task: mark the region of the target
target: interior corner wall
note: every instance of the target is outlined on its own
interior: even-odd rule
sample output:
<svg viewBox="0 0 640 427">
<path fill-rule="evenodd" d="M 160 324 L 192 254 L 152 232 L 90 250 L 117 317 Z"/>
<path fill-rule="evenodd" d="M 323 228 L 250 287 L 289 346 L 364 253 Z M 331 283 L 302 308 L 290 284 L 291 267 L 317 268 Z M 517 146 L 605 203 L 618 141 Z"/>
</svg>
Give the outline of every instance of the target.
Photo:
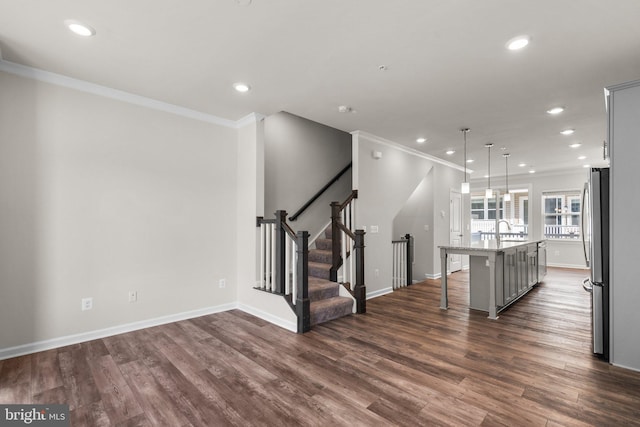
<svg viewBox="0 0 640 427">
<path fill-rule="evenodd" d="M 237 243 L 238 299 L 239 307 L 243 310 L 292 331 L 296 331 L 297 325 L 295 315 L 283 297 L 254 289 L 259 276 L 258 269 L 259 249 L 259 229 L 256 225 L 256 217 L 265 217 L 265 140 L 264 136 L 265 120 L 257 118 L 254 122 L 248 124 L 239 129 L 237 145 L 238 161 L 236 169 L 237 177 Z"/>
<path fill-rule="evenodd" d="M 437 246 L 445 246 L 450 244 L 450 235 L 451 191 L 454 190 L 458 191 L 463 179 L 462 172 L 447 166 L 440 164 L 435 164 L 434 199 L 434 228 L 434 232 L 433 275 L 430 277 L 438 277 L 442 274 L 440 252 Z M 467 243 L 469 239 L 469 230 L 467 226 L 470 222 L 470 212 L 469 197 L 466 195 L 462 195 L 462 215 L 464 242 Z M 463 267 L 468 266 L 468 256 L 462 256 Z"/>
<path fill-rule="evenodd" d="M 351 161 L 351 135 L 345 132 L 288 113 L 281 112 L 266 118 L 264 127 L 265 151 L 265 216 L 272 219 L 276 210 L 286 210 L 291 216 L 300 208 Z M 297 219 L 289 224 L 296 231 L 306 230 L 313 236 L 329 223 L 331 215 L 330 205 L 332 201 L 344 201 L 352 189 L 351 173 L 348 171 L 334 184 Z"/>
<path fill-rule="evenodd" d="M 407 234 L 413 236 L 413 262 L 412 267 L 413 281 L 421 281 L 432 276 L 434 265 L 434 206 L 434 169 L 431 169 L 419 184 L 394 219 L 392 236 L 393 240 L 398 240 Z"/>
<path fill-rule="evenodd" d="M 358 197 L 356 208 L 356 228 L 366 227 L 365 244 L 365 280 L 368 297 L 377 296 L 391 291 L 392 279 L 392 240 L 398 236 L 393 236 L 393 221 L 413 192 L 433 167 L 433 162 L 398 149 L 360 134 L 354 134 L 354 184 L 357 185 Z M 373 151 L 381 152 L 381 158 L 377 159 L 372 156 Z M 378 233 L 371 232 L 372 226 L 378 226 Z"/>
<path fill-rule="evenodd" d="M 165 316 L 234 304 L 237 297 L 236 282 L 236 129 L 204 122 L 3 72 L 0 72 L 0 277 L 0 350 L 42 342 Z M 93 297 L 93 309 L 81 312 L 81 298 Z M 128 291 L 137 291 L 137 303 L 128 303 Z M 218 286 L 220 279 L 227 279 L 225 288 Z"/>
</svg>

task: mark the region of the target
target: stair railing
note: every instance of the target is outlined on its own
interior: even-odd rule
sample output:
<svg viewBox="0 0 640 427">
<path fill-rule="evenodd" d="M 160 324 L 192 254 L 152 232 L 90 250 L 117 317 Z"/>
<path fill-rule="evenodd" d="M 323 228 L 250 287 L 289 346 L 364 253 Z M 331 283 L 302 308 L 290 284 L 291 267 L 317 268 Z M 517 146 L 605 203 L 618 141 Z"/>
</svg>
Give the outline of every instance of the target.
<svg viewBox="0 0 640 427">
<path fill-rule="evenodd" d="M 332 265 L 330 271 L 330 281 L 339 282 L 339 272 L 341 272 L 342 283 L 356 300 L 356 313 L 361 314 L 366 312 L 366 289 L 364 277 L 364 238 L 365 232 L 361 230 L 355 230 L 355 203 L 358 194 L 356 189 L 343 203 L 331 202 L 332 216 Z"/>
<path fill-rule="evenodd" d="M 346 173 L 352 166 L 352 162 L 347 165 L 330 180 L 315 194 L 297 211 L 288 219 L 291 221 L 296 221 L 299 216 L 314 202 L 326 191 Z"/>
<path fill-rule="evenodd" d="M 309 233 L 305 231 L 300 231 L 296 234 L 286 222 L 287 213 L 283 210 L 277 210 L 274 219 L 257 218 L 257 225 L 260 229 L 260 256 L 259 279 L 256 289 L 283 296 L 296 314 L 297 320 L 297 332 L 301 334 L 310 330 L 310 303 L 308 295 L 308 243 Z"/>
<path fill-rule="evenodd" d="M 413 238 L 410 234 L 406 234 L 402 239 L 392 241 L 393 258 L 392 267 L 392 283 L 393 289 L 398 289 L 412 284 L 413 245 Z"/>
</svg>

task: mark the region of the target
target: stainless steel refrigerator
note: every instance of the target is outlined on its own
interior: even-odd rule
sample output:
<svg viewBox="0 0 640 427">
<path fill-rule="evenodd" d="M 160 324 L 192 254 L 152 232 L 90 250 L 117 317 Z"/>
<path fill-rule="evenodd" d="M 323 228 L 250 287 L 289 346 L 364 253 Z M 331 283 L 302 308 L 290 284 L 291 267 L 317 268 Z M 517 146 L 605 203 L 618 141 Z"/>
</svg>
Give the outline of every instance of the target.
<svg viewBox="0 0 640 427">
<path fill-rule="evenodd" d="M 583 288 L 591 294 L 593 353 L 608 361 L 609 357 L 609 230 L 609 168 L 591 168 L 588 181 L 585 185 L 582 200 L 582 239 L 586 263 L 590 270 L 590 276 L 583 281 Z"/>
</svg>

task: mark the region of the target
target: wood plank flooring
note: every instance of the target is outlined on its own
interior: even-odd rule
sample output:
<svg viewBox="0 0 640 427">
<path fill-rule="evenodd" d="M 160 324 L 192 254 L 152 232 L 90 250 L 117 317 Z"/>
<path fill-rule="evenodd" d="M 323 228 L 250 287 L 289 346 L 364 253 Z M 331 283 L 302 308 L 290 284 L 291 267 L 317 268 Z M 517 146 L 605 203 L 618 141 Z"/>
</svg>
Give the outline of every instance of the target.
<svg viewBox="0 0 640 427">
<path fill-rule="evenodd" d="M 605 426 L 640 425 L 640 373 L 614 367 L 590 355 L 590 301 L 580 285 L 584 271 L 551 268 L 545 281 L 492 322 L 485 313 L 468 310 L 468 273 L 454 273 L 449 282 L 450 310 L 439 310 L 439 281 L 425 281 L 367 302 L 367 314 L 349 317 L 314 327 L 310 333 L 298 336 L 238 310 L 207 316 L 7 360 L 0 361 L 0 403 L 69 403 L 72 426 L 297 426 L 384 426 L 388 425 L 519 426 Z"/>
</svg>

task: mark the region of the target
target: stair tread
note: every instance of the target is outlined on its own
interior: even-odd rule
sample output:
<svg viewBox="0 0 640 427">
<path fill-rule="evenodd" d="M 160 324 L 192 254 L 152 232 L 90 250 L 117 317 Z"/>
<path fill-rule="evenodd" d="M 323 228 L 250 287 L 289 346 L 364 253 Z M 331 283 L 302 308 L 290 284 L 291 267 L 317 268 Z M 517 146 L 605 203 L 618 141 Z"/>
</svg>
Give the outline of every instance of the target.
<svg viewBox="0 0 640 427">
<path fill-rule="evenodd" d="M 311 266 L 318 268 L 323 268 L 330 269 L 331 267 L 331 265 L 329 264 L 317 262 L 310 261 L 309 260 L 308 265 Z"/>
<path fill-rule="evenodd" d="M 344 305 L 349 305 L 351 308 L 353 304 L 353 300 L 348 297 L 336 296 L 333 297 L 317 301 L 311 303 L 311 310 L 316 311 L 324 309 L 331 306 Z"/>
</svg>

